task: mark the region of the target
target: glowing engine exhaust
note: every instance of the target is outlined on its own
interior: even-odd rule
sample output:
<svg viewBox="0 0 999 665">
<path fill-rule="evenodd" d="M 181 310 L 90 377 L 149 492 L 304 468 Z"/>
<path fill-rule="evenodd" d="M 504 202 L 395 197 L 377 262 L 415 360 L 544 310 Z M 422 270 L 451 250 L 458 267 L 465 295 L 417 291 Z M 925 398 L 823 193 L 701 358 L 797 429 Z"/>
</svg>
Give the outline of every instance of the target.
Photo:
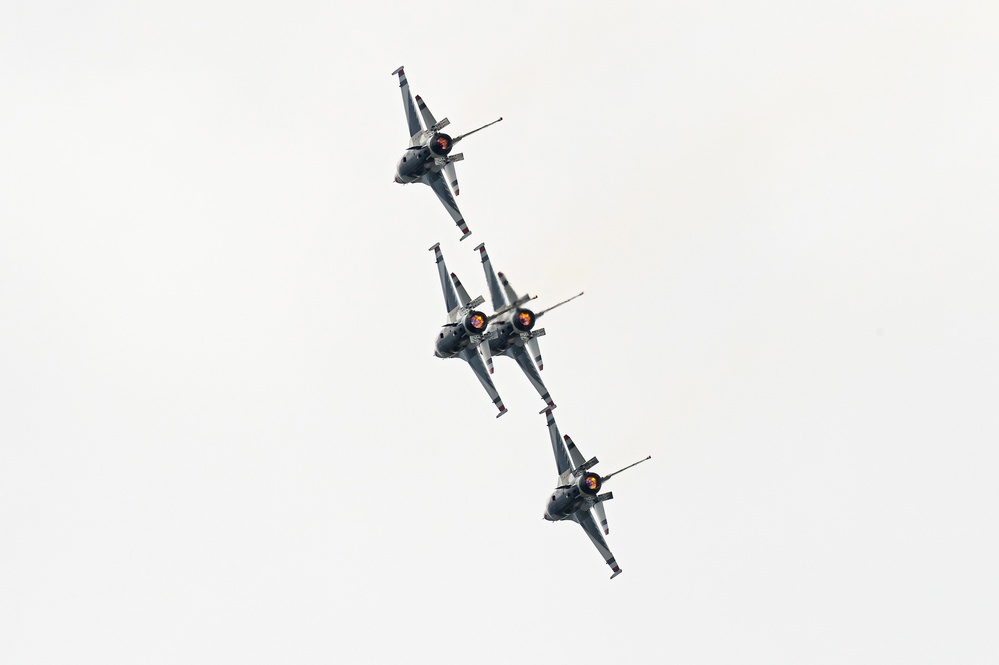
<svg viewBox="0 0 999 665">
<path fill-rule="evenodd" d="M 523 308 L 518 308 L 512 319 L 512 322 L 515 329 L 521 332 L 530 332 L 536 323 L 537 317 L 533 311 Z"/>
<path fill-rule="evenodd" d="M 466 332 L 470 334 L 480 334 L 485 331 L 488 320 L 485 314 L 480 311 L 474 310 L 466 315 L 462 321 L 462 325 Z"/>
<path fill-rule="evenodd" d="M 587 472 L 582 475 L 577 482 L 577 486 L 582 493 L 588 495 L 592 496 L 597 494 L 602 486 L 602 480 L 598 474 Z"/>
<path fill-rule="evenodd" d="M 442 133 L 435 133 L 429 144 L 429 148 L 433 154 L 439 157 L 446 157 L 453 147 L 454 142 L 449 135 Z"/>
</svg>

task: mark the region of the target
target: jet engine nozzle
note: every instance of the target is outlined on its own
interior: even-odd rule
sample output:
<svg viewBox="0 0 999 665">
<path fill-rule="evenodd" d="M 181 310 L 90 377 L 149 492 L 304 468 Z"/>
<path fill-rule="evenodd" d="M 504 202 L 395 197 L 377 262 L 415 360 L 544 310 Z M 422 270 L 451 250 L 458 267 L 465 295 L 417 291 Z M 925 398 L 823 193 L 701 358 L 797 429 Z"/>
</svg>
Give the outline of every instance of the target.
<svg viewBox="0 0 999 665">
<path fill-rule="evenodd" d="M 599 475 L 591 472 L 587 472 L 582 475 L 577 482 L 577 486 L 582 493 L 586 495 L 595 496 L 600 490 L 602 485 L 602 481 Z"/>
<path fill-rule="evenodd" d="M 453 148 L 454 142 L 452 138 L 446 134 L 438 132 L 433 135 L 429 143 L 429 147 L 432 153 L 439 157 L 444 157 L 448 155 Z"/>
<path fill-rule="evenodd" d="M 466 332 L 470 334 L 481 334 L 485 332 L 487 326 L 488 320 L 484 312 L 473 310 L 466 315 L 462 321 L 462 325 Z"/>
<path fill-rule="evenodd" d="M 534 327 L 537 318 L 534 312 L 525 308 L 517 308 L 512 319 L 512 323 L 515 329 L 521 332 L 530 332 Z"/>
</svg>

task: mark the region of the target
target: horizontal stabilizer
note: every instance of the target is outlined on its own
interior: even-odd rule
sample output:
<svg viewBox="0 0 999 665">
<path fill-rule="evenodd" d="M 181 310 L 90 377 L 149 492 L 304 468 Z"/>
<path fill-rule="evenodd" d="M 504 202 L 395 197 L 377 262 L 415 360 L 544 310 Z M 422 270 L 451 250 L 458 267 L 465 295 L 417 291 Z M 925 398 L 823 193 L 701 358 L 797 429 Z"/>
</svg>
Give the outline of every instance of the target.
<svg viewBox="0 0 999 665">
<path fill-rule="evenodd" d="M 477 347 L 484 342 L 496 338 L 498 334 L 497 331 L 490 331 L 480 335 L 476 334 L 469 335 L 470 344 Z"/>
<path fill-rule="evenodd" d="M 596 465 L 599 461 L 595 456 L 578 467 L 576 472 L 581 473 L 587 470 Z"/>
</svg>

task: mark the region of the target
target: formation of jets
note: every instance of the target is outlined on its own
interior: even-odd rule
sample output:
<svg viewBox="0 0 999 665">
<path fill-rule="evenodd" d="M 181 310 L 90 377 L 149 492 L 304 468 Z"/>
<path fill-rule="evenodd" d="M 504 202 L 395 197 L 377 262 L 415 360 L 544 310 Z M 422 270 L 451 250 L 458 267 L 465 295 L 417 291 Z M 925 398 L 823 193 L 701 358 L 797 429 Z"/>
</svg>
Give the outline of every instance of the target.
<svg viewBox="0 0 999 665">
<path fill-rule="evenodd" d="M 464 240 L 471 234 L 455 202 L 454 196 L 460 194 L 454 164 L 464 159 L 463 153 L 450 154 L 456 144 L 470 135 L 501 121 L 502 117 L 472 131 L 453 137 L 440 131 L 451 123 L 446 117 L 438 121 L 420 97 L 415 98 L 421 112 L 419 116 L 402 66 L 392 73 L 398 75 L 410 139 L 408 147 L 397 164 L 395 182 L 403 184 L 421 182 L 431 187 L 463 234 L 460 239 Z"/>
<path fill-rule="evenodd" d="M 603 503 L 613 498 L 612 492 L 600 493 L 603 486 L 611 477 L 651 458 L 646 458 L 603 477 L 591 470 L 599 461 L 595 458 L 585 460 L 570 438 L 561 436 L 552 412 L 557 407 L 540 375 L 543 365 L 538 339 L 546 333 L 535 325 L 548 312 L 581 296 L 583 292 L 536 312 L 526 306 L 536 297 L 517 293 L 503 273 L 494 271 L 484 243 L 477 246 L 490 296 L 492 314 L 480 309 L 485 303 L 484 296 L 471 297 L 455 273 L 448 271 L 440 246 L 437 242 L 430 249 L 434 254 L 444 300 L 446 320 L 434 341 L 434 355 L 439 358 L 460 358 L 468 364 L 498 411 L 496 418 L 506 414 L 507 410 L 492 380 L 494 357 L 504 355 L 514 360 L 543 400 L 545 407 L 539 412 L 545 414 L 558 474 L 558 483 L 546 505 L 544 519 L 550 521 L 572 520 L 580 525 L 612 571 L 611 580 L 622 572 L 603 537 L 609 533 Z M 449 125 L 449 119 L 437 120 L 420 96 L 412 97 L 403 66 L 392 73 L 398 75 L 410 143 L 397 166 L 394 182 L 402 184 L 420 182 L 430 186 L 462 233 L 461 241 L 471 234 L 453 198 L 459 193 L 454 163 L 463 159 L 462 153 L 452 154 L 453 146 L 464 138 L 500 121 L 502 117 L 479 128 L 452 138 L 440 130 Z"/>
</svg>

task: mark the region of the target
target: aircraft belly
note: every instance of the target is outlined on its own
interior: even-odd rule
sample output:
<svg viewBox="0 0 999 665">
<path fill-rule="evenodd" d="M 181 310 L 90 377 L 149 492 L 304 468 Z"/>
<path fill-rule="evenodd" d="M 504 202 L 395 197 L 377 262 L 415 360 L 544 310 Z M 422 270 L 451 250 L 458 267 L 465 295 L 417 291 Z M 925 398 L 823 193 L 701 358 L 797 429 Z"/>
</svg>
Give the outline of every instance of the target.
<svg viewBox="0 0 999 665">
<path fill-rule="evenodd" d="M 465 346 L 463 336 L 454 335 L 450 335 L 436 341 L 435 348 L 439 357 L 456 357 Z"/>
<path fill-rule="evenodd" d="M 433 164 L 426 162 L 415 156 L 410 156 L 400 161 L 397 168 L 398 177 L 405 182 L 413 182 L 417 181 L 425 175 Z"/>
</svg>

